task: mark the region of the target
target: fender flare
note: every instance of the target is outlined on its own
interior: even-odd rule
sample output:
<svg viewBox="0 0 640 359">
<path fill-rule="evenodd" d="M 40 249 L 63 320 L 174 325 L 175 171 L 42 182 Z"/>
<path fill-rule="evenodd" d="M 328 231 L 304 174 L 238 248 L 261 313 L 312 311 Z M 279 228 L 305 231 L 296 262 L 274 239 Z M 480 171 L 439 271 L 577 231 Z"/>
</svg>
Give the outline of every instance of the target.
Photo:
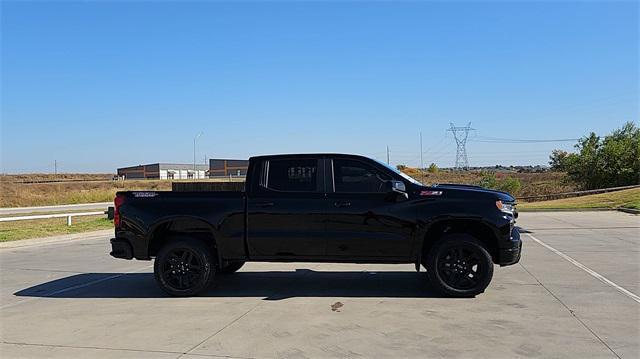
<svg viewBox="0 0 640 359">
<path fill-rule="evenodd" d="M 448 221 L 467 221 L 474 222 L 488 228 L 491 232 L 495 234 L 495 228 L 481 216 L 454 216 L 446 215 L 437 217 L 427 222 L 424 222 L 423 230 L 418 234 L 417 241 L 417 249 L 415 257 L 415 269 L 419 273 L 421 264 L 424 245 L 425 243 L 426 237 L 430 230 L 435 226 Z"/>
<path fill-rule="evenodd" d="M 153 239 L 153 235 L 160 226 L 173 222 L 182 220 L 189 221 L 193 221 L 198 222 L 204 224 L 209 231 L 213 240 L 213 244 L 216 248 L 216 254 L 219 264 L 223 263 L 222 262 L 222 257 L 221 252 L 218 247 L 217 238 L 216 232 L 214 226 L 210 222 L 203 218 L 198 216 L 188 215 L 174 215 L 160 218 L 153 222 L 148 228 L 147 233 L 145 237 L 145 241 L 147 242 L 147 251 L 150 246 Z"/>
</svg>

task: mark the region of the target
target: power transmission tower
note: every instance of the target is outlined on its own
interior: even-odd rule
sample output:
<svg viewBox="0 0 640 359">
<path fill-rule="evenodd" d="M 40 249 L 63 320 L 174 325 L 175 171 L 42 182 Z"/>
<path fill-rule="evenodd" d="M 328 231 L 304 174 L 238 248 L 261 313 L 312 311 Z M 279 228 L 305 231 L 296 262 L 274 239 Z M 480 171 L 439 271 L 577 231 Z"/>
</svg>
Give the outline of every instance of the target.
<svg viewBox="0 0 640 359">
<path fill-rule="evenodd" d="M 451 128 L 447 130 L 452 132 L 457 145 L 456 158 L 455 169 L 460 170 L 468 170 L 469 166 L 467 154 L 466 149 L 466 144 L 469 132 L 474 129 L 470 127 L 472 122 L 468 122 L 467 126 L 456 126 L 452 123 L 450 123 Z"/>
</svg>

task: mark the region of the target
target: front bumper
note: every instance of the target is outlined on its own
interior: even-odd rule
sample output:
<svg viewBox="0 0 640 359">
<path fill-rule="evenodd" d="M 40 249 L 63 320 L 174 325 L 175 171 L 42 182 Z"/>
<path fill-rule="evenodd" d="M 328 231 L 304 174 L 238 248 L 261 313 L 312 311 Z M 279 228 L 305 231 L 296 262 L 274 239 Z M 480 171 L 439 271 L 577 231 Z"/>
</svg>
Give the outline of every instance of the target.
<svg viewBox="0 0 640 359">
<path fill-rule="evenodd" d="M 499 266 L 506 266 L 515 264 L 519 262 L 521 255 L 522 244 L 519 231 L 517 227 L 515 227 L 511 230 L 511 234 L 509 240 L 509 246 L 505 248 L 500 248 L 499 253 Z"/>
</svg>

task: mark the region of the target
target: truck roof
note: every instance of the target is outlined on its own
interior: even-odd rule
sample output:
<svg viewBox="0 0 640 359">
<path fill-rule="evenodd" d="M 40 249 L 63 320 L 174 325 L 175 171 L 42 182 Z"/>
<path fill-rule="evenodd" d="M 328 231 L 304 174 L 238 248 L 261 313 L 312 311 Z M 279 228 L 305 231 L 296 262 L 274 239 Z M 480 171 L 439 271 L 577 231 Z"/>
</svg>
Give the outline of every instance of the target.
<svg viewBox="0 0 640 359">
<path fill-rule="evenodd" d="M 369 157 L 361 155 L 354 154 L 338 153 L 292 153 L 288 154 L 279 154 L 267 155 L 251 156 L 250 160 L 254 159 L 275 158 L 305 158 L 326 157 L 349 157 L 358 158 L 371 159 Z"/>
</svg>

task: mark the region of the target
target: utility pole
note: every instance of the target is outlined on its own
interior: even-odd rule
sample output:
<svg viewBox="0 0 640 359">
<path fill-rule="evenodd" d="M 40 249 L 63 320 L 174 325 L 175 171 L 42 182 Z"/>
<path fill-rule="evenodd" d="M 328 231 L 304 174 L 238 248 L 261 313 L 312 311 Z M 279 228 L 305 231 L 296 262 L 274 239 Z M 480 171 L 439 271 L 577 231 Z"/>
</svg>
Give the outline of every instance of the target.
<svg viewBox="0 0 640 359">
<path fill-rule="evenodd" d="M 423 147 L 422 132 L 420 132 L 420 165 L 421 179 L 423 183 L 424 181 L 424 171 L 423 152 Z"/>
<path fill-rule="evenodd" d="M 388 145 L 386 149 L 387 155 L 387 163 L 389 166 L 390 162 L 390 158 L 389 147 Z"/>
<path fill-rule="evenodd" d="M 196 142 L 199 137 L 204 133 L 200 132 L 194 137 L 193 146 L 193 163 L 194 177 L 197 177 L 196 156 Z"/>
<path fill-rule="evenodd" d="M 54 160 L 54 176 L 58 177 L 57 176 L 57 160 Z"/>
<path fill-rule="evenodd" d="M 468 170 L 469 166 L 467 154 L 466 149 L 466 142 L 470 131 L 474 130 L 471 126 L 471 121 L 465 126 L 456 126 L 452 123 L 450 123 L 450 129 L 446 130 L 452 132 L 457 145 L 456 158 L 455 168 L 458 170 Z"/>
</svg>

